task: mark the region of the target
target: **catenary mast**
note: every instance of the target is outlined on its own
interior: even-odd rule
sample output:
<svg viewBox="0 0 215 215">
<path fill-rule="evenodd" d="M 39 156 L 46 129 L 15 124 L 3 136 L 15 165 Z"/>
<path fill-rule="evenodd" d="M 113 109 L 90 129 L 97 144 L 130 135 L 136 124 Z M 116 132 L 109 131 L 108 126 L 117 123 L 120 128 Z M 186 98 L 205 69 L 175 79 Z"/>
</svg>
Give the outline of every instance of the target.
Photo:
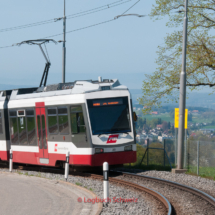
<svg viewBox="0 0 215 215">
<path fill-rule="evenodd" d="M 184 21 L 183 38 L 182 57 L 182 70 L 180 76 L 180 90 L 179 109 L 179 123 L 178 142 L 177 170 L 182 170 L 183 168 L 183 161 L 184 145 L 185 121 L 185 117 L 186 97 L 186 57 L 187 37 L 187 27 L 188 19 L 187 15 L 188 5 L 188 0 L 185 0 L 184 15 Z"/>
</svg>

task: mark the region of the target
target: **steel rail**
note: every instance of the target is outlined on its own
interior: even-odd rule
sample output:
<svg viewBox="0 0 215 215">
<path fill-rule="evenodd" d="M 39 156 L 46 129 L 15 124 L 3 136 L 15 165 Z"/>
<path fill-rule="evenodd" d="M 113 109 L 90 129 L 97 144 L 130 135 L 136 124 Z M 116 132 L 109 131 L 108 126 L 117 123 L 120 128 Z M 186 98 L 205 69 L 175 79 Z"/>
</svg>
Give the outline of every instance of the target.
<svg viewBox="0 0 215 215">
<path fill-rule="evenodd" d="M 159 178 L 149 176 L 134 174 L 135 173 L 130 173 L 119 171 L 114 171 L 116 170 L 110 172 L 120 173 L 126 176 L 134 177 L 136 178 L 148 180 L 153 181 L 157 181 L 155 182 L 166 184 L 170 186 L 175 187 L 182 190 L 186 191 L 195 195 L 203 199 L 208 202 L 213 206 L 215 207 L 215 198 L 204 192 L 198 189 L 185 185 L 175 182 Z"/>
<path fill-rule="evenodd" d="M 172 215 L 173 213 L 172 205 L 170 203 L 166 197 L 165 197 L 160 193 L 150 188 L 140 185 L 137 184 L 132 182 L 125 181 L 121 179 L 117 179 L 112 177 L 109 177 L 109 180 L 110 182 L 120 184 L 124 186 L 128 186 L 130 188 L 136 189 L 136 190 L 145 192 L 145 193 L 149 194 L 155 198 L 165 206 L 167 213 L 167 215 Z M 94 179 L 103 180 L 103 176 L 94 174 L 86 174 L 89 176 Z"/>
</svg>

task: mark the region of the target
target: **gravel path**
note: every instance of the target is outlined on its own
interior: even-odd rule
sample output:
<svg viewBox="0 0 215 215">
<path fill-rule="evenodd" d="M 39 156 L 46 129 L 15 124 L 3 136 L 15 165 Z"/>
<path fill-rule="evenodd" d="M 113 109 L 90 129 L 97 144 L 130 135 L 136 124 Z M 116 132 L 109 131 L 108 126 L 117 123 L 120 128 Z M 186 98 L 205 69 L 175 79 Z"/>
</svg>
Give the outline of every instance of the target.
<svg viewBox="0 0 215 215">
<path fill-rule="evenodd" d="M 159 202 L 147 194 L 144 196 L 138 192 L 122 187 L 110 184 L 110 197 L 111 201 L 108 205 L 104 205 L 103 208 L 102 215 L 108 215 L 113 214 L 122 215 L 130 215 L 134 214 L 136 215 L 141 214 L 146 215 L 163 214 L 159 212 L 160 205 L 159 207 Z M 93 180 L 89 178 L 86 178 L 74 176 L 69 176 L 68 182 L 84 187 L 90 190 L 96 194 L 99 198 L 103 199 L 103 182 L 101 181 Z M 49 179 L 54 180 L 64 180 L 64 176 L 62 175 L 50 173 L 41 173 L 32 171 L 14 170 L 12 171 L 15 173 L 26 175 L 26 177 L 35 176 Z M 137 199 L 137 202 L 123 202 L 115 202 L 116 199 L 120 201 L 120 197 L 123 199 Z M 0 169 L 0 171 L 8 172 L 8 170 L 4 169 Z"/>
<path fill-rule="evenodd" d="M 152 188 L 163 194 L 167 199 L 169 199 L 172 204 L 175 208 L 178 214 L 209 214 L 214 215 L 215 213 L 213 207 L 208 205 L 205 201 L 193 195 L 183 191 L 164 184 L 162 185 L 152 181 L 143 179 L 142 181 L 135 181 L 132 179 L 133 182 L 141 184 L 147 187 Z M 167 180 L 176 182 L 193 187 L 203 191 L 209 194 L 214 197 L 215 195 L 215 181 L 199 177 L 189 175 L 185 174 L 174 174 L 169 172 L 161 171 L 148 171 L 142 172 L 133 170 L 132 172 L 142 175 L 165 179 Z M 125 180 L 131 181 L 132 180 L 125 177 L 119 176 Z M 119 169 L 122 171 L 126 171 L 126 169 Z"/>
</svg>

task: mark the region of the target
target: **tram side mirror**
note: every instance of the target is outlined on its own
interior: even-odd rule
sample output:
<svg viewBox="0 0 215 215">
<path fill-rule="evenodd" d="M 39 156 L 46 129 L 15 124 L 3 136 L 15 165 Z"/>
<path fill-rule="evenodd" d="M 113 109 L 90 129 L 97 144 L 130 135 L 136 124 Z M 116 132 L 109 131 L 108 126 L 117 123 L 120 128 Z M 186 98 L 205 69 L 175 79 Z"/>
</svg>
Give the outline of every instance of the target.
<svg viewBox="0 0 215 215">
<path fill-rule="evenodd" d="M 133 111 L 133 118 L 135 122 L 136 122 L 138 118 L 135 111 L 134 113 Z"/>
</svg>

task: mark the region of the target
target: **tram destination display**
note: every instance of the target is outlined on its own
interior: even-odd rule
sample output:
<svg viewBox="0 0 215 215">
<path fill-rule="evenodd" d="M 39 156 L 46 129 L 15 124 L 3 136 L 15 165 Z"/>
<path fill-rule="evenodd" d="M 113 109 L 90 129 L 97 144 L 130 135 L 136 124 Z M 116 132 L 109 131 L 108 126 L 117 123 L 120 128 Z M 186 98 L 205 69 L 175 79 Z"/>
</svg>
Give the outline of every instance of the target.
<svg viewBox="0 0 215 215">
<path fill-rule="evenodd" d="M 104 106 L 115 105 L 119 105 L 123 104 L 123 101 L 120 97 L 119 99 L 109 99 L 95 100 L 94 99 L 93 104 L 94 108 L 96 106 Z"/>
</svg>

